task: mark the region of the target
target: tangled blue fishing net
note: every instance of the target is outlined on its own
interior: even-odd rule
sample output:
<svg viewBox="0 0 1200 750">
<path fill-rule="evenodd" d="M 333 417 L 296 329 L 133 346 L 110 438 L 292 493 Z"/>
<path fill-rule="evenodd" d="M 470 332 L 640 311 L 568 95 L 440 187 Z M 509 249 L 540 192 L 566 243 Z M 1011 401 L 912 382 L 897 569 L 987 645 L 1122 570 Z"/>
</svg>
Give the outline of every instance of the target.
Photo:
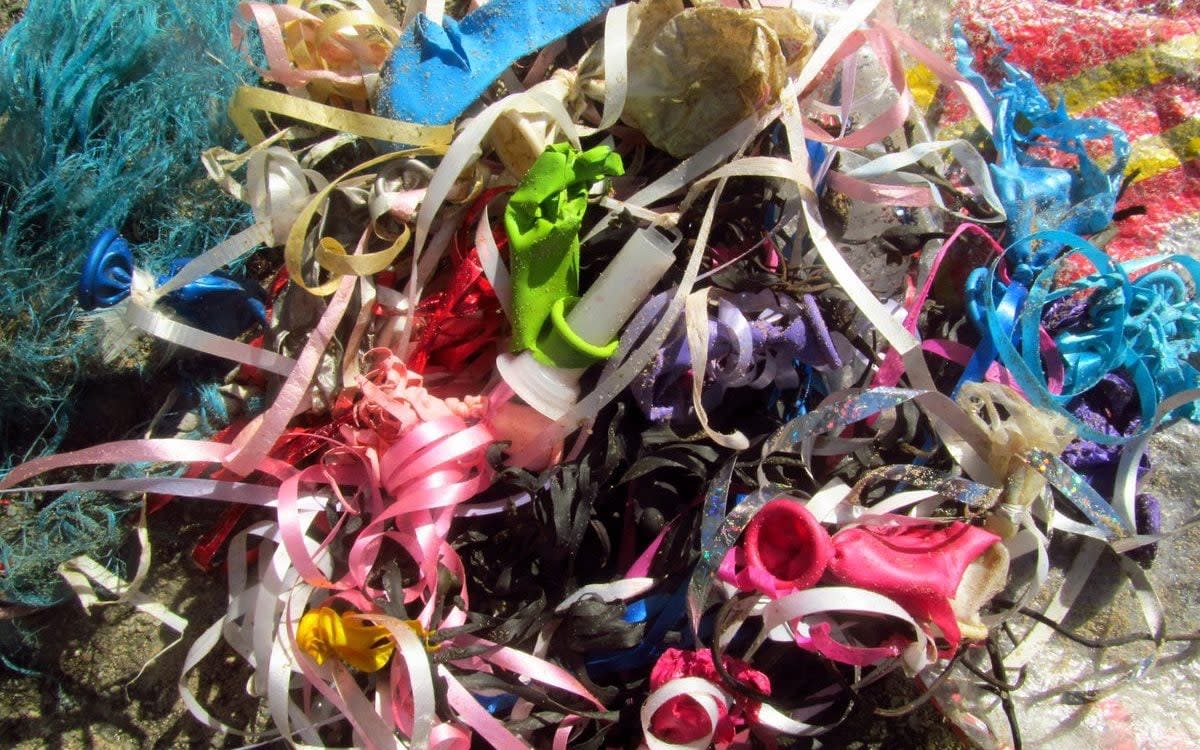
<svg viewBox="0 0 1200 750">
<path fill-rule="evenodd" d="M 163 271 L 174 258 L 193 256 L 246 224 L 245 209 L 205 180 L 199 156 L 210 145 L 234 145 L 235 134 L 223 108 L 237 85 L 255 79 L 251 66 L 230 47 L 229 26 L 235 3 L 226 0 L 31 0 L 23 18 L 0 43 L 0 383 L 0 467 L 53 448 L 61 441 L 71 414 L 71 393 L 97 369 L 93 342 L 80 325 L 73 293 L 83 256 L 99 231 L 115 227 L 135 245 L 138 264 L 153 272 Z"/>
<path fill-rule="evenodd" d="M 249 223 L 246 207 L 224 195 L 205 178 L 199 155 L 209 146 L 238 146 L 224 108 L 236 86 L 256 79 L 251 66 L 229 44 L 229 24 L 236 5 L 227 0 L 31 0 L 22 19 L 0 43 L 0 383 L 0 474 L 22 459 L 54 450 L 62 443 L 73 414 L 84 414 L 78 395 L 85 383 L 104 374 L 96 344 L 81 321 L 73 294 L 83 258 L 95 237 L 106 227 L 117 228 L 134 244 L 138 265 L 157 274 L 177 258 L 193 256 Z M 116 522 L 130 507 L 120 498 L 69 493 L 25 508 L 26 523 L 0 531 L 0 600 L 45 606 L 65 595 L 55 569 L 61 561 L 84 553 L 105 561 L 119 544 L 126 525 Z"/>
</svg>

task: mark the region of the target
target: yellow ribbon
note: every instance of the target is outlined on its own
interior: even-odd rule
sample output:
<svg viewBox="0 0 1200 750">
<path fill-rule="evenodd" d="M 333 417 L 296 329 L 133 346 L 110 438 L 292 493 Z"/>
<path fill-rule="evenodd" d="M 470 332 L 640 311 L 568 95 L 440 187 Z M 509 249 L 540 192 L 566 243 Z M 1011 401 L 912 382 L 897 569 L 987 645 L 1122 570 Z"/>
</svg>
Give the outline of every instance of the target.
<svg viewBox="0 0 1200 750">
<path fill-rule="evenodd" d="M 379 156 L 355 167 L 331 182 L 313 197 L 298 215 L 288 235 L 284 253 L 285 265 L 293 282 L 310 293 L 319 296 L 327 296 L 336 291 L 341 277 L 347 275 L 372 275 L 389 267 L 408 243 L 411 233 L 407 226 L 390 246 L 381 251 L 354 256 L 349 255 L 341 243 L 328 236 L 319 241 L 315 256 L 319 266 L 332 274 L 331 278 L 323 283 L 308 285 L 303 276 L 304 245 L 309 226 L 317 212 L 338 185 L 349 178 L 392 160 L 436 153 L 431 149 L 409 149 Z"/>
<path fill-rule="evenodd" d="M 255 117 L 255 112 L 279 115 L 329 129 L 351 133 L 360 137 L 400 144 L 427 147 L 432 154 L 444 154 L 454 136 L 454 125 L 424 126 L 338 108 L 267 89 L 245 86 L 236 91 L 229 105 L 229 116 L 249 145 L 254 146 L 267 138 Z"/>
<path fill-rule="evenodd" d="M 346 61 L 333 59 L 332 52 L 339 48 L 354 56 L 360 63 L 377 71 L 389 55 L 398 38 L 398 32 L 373 12 L 359 10 L 342 10 L 329 15 L 314 29 L 305 21 L 291 21 L 283 26 L 290 59 L 300 69 L 339 71 Z M 353 102 L 365 103 L 367 99 L 367 88 L 364 76 L 359 76 L 358 80 L 352 83 L 315 79 L 306 84 L 309 91 L 316 101 L 327 102 L 339 96 Z M 365 55 L 354 52 L 356 46 L 366 51 Z M 361 36 L 360 40 L 351 39 L 351 34 Z"/>
</svg>

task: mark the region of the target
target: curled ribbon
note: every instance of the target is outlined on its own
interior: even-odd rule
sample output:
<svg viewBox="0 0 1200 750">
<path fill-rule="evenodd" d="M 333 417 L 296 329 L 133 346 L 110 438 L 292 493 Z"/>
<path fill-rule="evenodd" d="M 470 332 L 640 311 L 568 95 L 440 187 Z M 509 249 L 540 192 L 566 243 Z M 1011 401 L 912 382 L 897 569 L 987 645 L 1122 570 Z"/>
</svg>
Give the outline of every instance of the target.
<svg viewBox="0 0 1200 750">
<path fill-rule="evenodd" d="M 310 293 L 319 296 L 328 296 L 336 290 L 343 276 L 368 276 L 381 272 L 389 267 L 408 243 L 410 232 L 406 227 L 388 247 L 380 251 L 350 256 L 338 240 L 327 237 L 321 239 L 317 247 L 314 259 L 319 267 L 330 273 L 333 277 L 323 282 L 313 284 L 306 281 L 304 249 L 310 223 L 341 182 L 392 160 L 431 153 L 425 150 L 415 149 L 386 154 L 370 160 L 350 170 L 331 182 L 315 195 L 299 213 L 288 234 L 285 249 L 285 265 L 294 283 Z"/>
<path fill-rule="evenodd" d="M 316 101 L 326 101 L 337 96 L 362 105 L 368 97 L 368 76 L 376 75 L 399 36 L 398 31 L 363 2 L 344 3 L 333 0 L 303 0 L 305 2 L 274 5 L 257 2 L 239 4 L 239 15 L 244 22 L 253 21 L 257 26 L 268 66 L 258 71 L 265 79 L 279 83 L 291 89 L 306 87 Z M 231 28 L 234 48 L 243 48 L 245 37 L 243 26 L 235 22 Z"/>
</svg>

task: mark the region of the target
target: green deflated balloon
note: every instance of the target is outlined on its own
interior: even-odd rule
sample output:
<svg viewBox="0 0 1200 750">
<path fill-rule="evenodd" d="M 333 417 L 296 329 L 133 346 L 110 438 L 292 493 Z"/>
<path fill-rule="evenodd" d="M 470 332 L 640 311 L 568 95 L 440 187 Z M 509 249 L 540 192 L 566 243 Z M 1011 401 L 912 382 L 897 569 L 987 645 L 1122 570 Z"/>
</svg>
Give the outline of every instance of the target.
<svg viewBox="0 0 1200 750">
<path fill-rule="evenodd" d="M 513 351 L 530 350 L 539 361 L 561 367 L 578 367 L 586 364 L 564 354 L 560 346 L 552 346 L 545 352 L 541 343 L 547 336 L 546 328 L 554 306 L 571 306 L 579 295 L 579 230 L 586 209 L 588 193 L 593 184 L 604 178 L 623 174 L 622 158 L 606 146 L 599 146 L 580 153 L 564 142 L 548 147 L 526 174 L 509 201 L 504 220 L 510 243 L 513 298 Z"/>
</svg>

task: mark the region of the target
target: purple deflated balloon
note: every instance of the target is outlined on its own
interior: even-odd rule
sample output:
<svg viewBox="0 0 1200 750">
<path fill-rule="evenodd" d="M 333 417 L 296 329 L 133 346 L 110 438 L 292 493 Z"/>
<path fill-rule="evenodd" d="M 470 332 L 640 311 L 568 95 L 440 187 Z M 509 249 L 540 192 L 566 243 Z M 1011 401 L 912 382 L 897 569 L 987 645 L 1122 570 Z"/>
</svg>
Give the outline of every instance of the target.
<svg viewBox="0 0 1200 750">
<path fill-rule="evenodd" d="M 716 318 L 709 321 L 709 359 L 701 401 L 707 409 L 719 402 L 727 390 L 734 388 L 775 389 L 786 390 L 800 386 L 800 370 L 803 365 L 836 368 L 842 364 L 815 300 L 808 294 L 798 300 L 787 295 L 764 290 L 756 293 L 741 293 L 718 297 Z M 690 375 L 691 359 L 684 323 L 680 321 L 659 352 L 629 388 L 649 419 L 662 422 L 685 419 L 692 414 Z"/>
</svg>

